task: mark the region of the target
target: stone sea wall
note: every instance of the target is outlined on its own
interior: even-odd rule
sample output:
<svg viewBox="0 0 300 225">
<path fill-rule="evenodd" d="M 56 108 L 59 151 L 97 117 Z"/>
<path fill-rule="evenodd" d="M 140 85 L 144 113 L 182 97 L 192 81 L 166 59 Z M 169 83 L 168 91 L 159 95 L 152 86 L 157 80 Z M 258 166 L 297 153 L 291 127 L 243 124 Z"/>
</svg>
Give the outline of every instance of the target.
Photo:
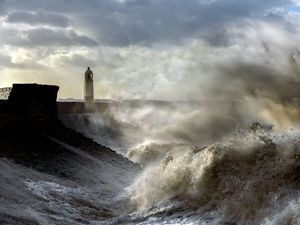
<svg viewBox="0 0 300 225">
<path fill-rule="evenodd" d="M 51 85 L 27 84 L 14 84 L 9 93 L 8 100 L 4 101 L 0 101 L 0 132 L 18 132 L 18 131 L 31 129 L 36 131 L 41 130 L 48 129 L 54 126 L 60 121 L 58 121 L 57 106 L 56 105 L 57 93 L 60 87 Z M 6 89 L 8 91 L 10 90 Z"/>
</svg>

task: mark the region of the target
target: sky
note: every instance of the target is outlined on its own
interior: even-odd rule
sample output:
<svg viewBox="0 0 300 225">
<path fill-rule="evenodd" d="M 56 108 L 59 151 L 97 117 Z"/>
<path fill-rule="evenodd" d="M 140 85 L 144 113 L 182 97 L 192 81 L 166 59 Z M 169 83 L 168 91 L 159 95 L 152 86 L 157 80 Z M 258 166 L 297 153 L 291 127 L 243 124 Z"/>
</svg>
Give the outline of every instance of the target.
<svg viewBox="0 0 300 225">
<path fill-rule="evenodd" d="M 299 0 L 172 0 L 4 0 L 0 0 L 0 86 L 4 87 L 23 82 L 60 85 L 59 98 L 83 98 L 83 75 L 87 66 L 91 67 L 95 77 L 95 97 L 117 99 L 145 99 L 196 100 L 211 96 L 217 97 L 222 95 L 221 86 L 228 96 L 235 96 L 235 86 L 238 79 L 227 74 L 246 74 L 250 77 L 254 77 L 258 74 L 254 68 L 270 72 L 273 82 L 279 74 L 299 82 L 296 76 L 299 59 L 300 4 Z"/>
</svg>

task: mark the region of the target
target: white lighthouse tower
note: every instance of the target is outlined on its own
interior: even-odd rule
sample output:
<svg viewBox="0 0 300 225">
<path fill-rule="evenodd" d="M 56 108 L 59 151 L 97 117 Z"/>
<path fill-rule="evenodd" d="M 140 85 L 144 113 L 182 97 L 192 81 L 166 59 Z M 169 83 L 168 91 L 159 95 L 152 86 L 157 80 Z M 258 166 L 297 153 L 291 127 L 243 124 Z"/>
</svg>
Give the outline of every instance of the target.
<svg viewBox="0 0 300 225">
<path fill-rule="evenodd" d="M 93 74 L 92 70 L 88 67 L 86 71 L 85 72 L 84 92 L 84 99 L 85 103 L 89 104 L 89 105 L 94 102 L 94 96 L 93 79 Z"/>
</svg>

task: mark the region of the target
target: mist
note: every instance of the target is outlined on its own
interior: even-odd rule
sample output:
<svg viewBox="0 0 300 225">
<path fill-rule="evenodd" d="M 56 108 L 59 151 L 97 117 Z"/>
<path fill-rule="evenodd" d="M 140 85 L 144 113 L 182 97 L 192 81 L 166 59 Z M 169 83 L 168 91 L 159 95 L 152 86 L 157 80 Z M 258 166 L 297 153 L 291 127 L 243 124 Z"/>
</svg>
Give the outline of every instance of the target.
<svg viewBox="0 0 300 225">
<path fill-rule="evenodd" d="M 163 144 L 170 143 L 196 145 L 206 145 L 221 141 L 236 131 L 257 122 L 271 126 L 274 130 L 279 131 L 296 126 L 299 121 L 299 64 L 298 35 L 278 24 L 259 21 L 245 20 L 241 24 L 229 26 L 224 34 L 224 46 L 214 46 L 204 41 L 191 39 L 183 42 L 179 45 L 173 45 L 163 46 L 159 44 L 149 47 L 133 46 L 115 49 L 111 47 L 103 49 L 102 55 L 107 52 L 102 61 L 100 76 L 94 71 L 96 79 L 96 87 L 103 88 L 106 97 L 120 101 L 122 106 L 116 108 L 112 107 L 109 113 L 121 125 L 115 128 L 125 141 L 131 142 L 128 146 L 134 147 L 128 151 L 130 156 L 140 158 L 134 154 L 135 149 L 152 143 Z M 145 103 L 148 100 L 168 101 L 165 106 Z M 125 102 L 129 99 L 139 100 L 140 104 L 133 106 Z M 96 117 L 93 121 L 104 120 Z M 108 70 L 110 76 L 104 76 Z M 99 88 L 94 91 L 99 94 Z"/>
<path fill-rule="evenodd" d="M 292 127 L 299 121 L 299 52 L 297 48 L 298 40 L 297 36 L 277 25 L 268 23 L 246 21 L 238 26 L 229 27 L 225 38 L 232 44 L 221 47 L 214 47 L 203 41 L 191 40 L 186 40 L 181 47 L 177 46 L 171 46 L 164 48 L 157 46 L 149 48 L 134 46 L 120 50 L 120 55 L 111 54 L 106 60 L 115 59 L 111 61 L 116 68 L 113 79 L 116 83 L 106 80 L 107 86 L 119 86 L 118 91 L 113 92 L 114 98 L 120 101 L 128 99 L 151 100 L 169 100 L 168 107 L 157 107 L 153 105 L 142 104 L 137 107 L 129 106 L 111 110 L 117 121 L 125 122 L 132 125 L 135 129 L 120 131 L 130 139 L 138 140 L 136 145 L 153 142 L 164 143 L 172 143 L 207 144 L 220 140 L 236 130 L 255 122 L 272 125 L 276 131 Z"/>
</svg>

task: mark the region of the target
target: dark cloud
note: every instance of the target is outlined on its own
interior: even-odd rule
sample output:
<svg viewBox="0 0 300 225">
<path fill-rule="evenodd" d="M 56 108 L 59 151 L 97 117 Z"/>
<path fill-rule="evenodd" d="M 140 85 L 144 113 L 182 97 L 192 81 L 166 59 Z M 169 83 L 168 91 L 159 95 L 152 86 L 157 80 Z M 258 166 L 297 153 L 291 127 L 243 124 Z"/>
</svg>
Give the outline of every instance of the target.
<svg viewBox="0 0 300 225">
<path fill-rule="evenodd" d="M 0 0 L 0 15 L 4 13 L 6 8 L 5 6 L 6 0 Z"/>
<path fill-rule="evenodd" d="M 82 29 L 89 31 L 100 42 L 111 45 L 124 46 L 132 44 L 150 44 L 154 42 L 161 41 L 176 42 L 186 38 L 198 38 L 207 40 L 212 44 L 223 45 L 227 43 L 227 39 L 222 39 L 223 29 L 229 24 L 238 22 L 244 19 L 259 19 L 266 20 L 265 12 L 274 8 L 283 7 L 288 4 L 293 5 L 292 0 L 270 0 L 266 1 L 256 0 L 247 1 L 235 0 L 218 0 L 214 1 L 196 0 L 126 0 L 122 1 L 112 0 L 88 0 L 84 1 L 78 0 L 29 0 L 25 1 L 17 0 L 10 0 L 7 4 L 12 10 L 27 11 L 36 11 L 36 9 L 46 12 L 69 16 L 74 22 L 73 30 Z M 44 18 L 42 23 L 53 24 L 58 24 L 56 19 Z M 33 20 L 32 17 L 37 17 L 38 12 L 30 15 L 26 14 L 25 16 L 28 23 Z M 218 34 L 218 37 L 211 41 L 211 34 Z M 20 21 L 23 16 L 18 15 L 16 20 Z M 66 21 L 64 22 L 62 26 L 66 26 Z"/>
<path fill-rule="evenodd" d="M 4 37 L 1 37 L 3 43 L 15 46 L 30 47 L 45 46 L 49 47 L 50 46 L 96 46 L 97 42 L 91 38 L 83 35 L 80 35 L 71 30 L 72 31 L 60 30 L 53 30 L 45 28 L 39 28 L 23 31 L 16 31 L 10 30 L 9 33 L 11 34 L 15 32 L 15 36 L 8 35 Z"/>
<path fill-rule="evenodd" d="M 68 27 L 70 23 L 69 19 L 64 16 L 56 14 L 44 12 L 45 11 L 38 11 L 34 13 L 26 12 L 16 12 L 9 14 L 6 20 L 7 22 L 12 23 L 23 23 L 33 25 L 49 25 L 59 27 Z"/>
<path fill-rule="evenodd" d="M 84 1 L 80 0 L 50 0 L 52 1 L 44 0 L 28 0 L 24 1 L 20 0 L 8 0 L 7 3 L 8 7 L 12 9 L 17 9 L 21 11 L 35 11 L 39 9 L 49 12 L 54 12 L 64 14 L 62 13 L 72 14 L 94 12 L 115 8 L 118 3 L 114 0 L 88 0 Z"/>
<path fill-rule="evenodd" d="M 241 3 L 241 0 L 217 0 L 207 4 L 202 1 L 196 0 L 185 1 L 181 0 L 157 0 L 153 1 L 147 0 L 141 1 L 126 1 L 123 4 L 116 6 L 114 11 L 101 11 L 101 13 L 91 13 L 83 18 L 81 21 L 85 26 L 90 26 L 99 38 L 112 45 L 121 45 L 121 46 L 138 43 L 141 44 L 146 44 L 158 41 L 179 41 L 185 38 L 205 38 L 212 33 L 217 33 L 229 24 L 238 22 L 243 19 L 254 18 L 264 19 L 264 12 L 269 9 L 275 7 L 283 7 L 288 1 L 274 0 L 264 1 L 254 0 Z M 222 41 L 218 39 L 218 44 Z"/>
</svg>

